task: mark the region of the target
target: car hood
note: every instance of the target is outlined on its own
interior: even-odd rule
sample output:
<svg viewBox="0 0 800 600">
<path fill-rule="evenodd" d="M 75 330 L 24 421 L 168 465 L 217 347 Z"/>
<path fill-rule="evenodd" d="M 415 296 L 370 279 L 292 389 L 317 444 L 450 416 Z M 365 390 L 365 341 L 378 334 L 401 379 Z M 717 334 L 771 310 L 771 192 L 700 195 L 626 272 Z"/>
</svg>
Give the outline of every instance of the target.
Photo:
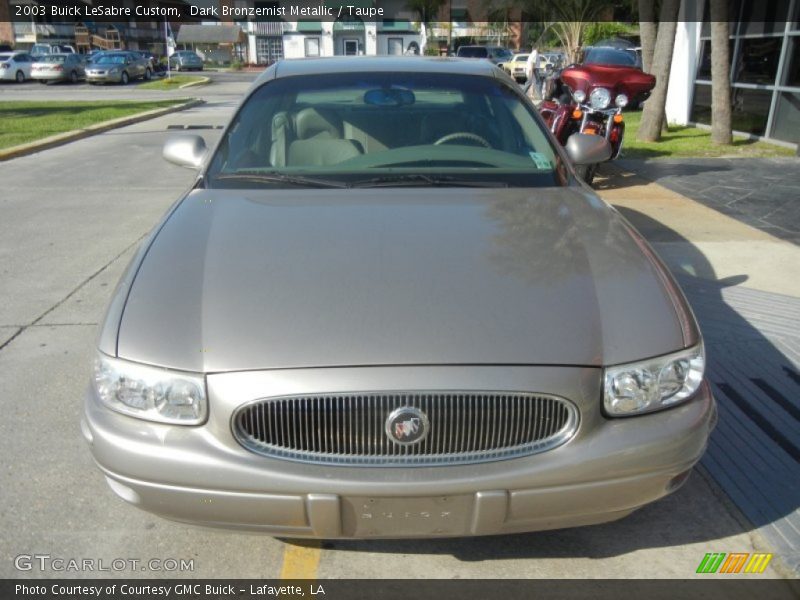
<svg viewBox="0 0 800 600">
<path fill-rule="evenodd" d="M 616 212 L 593 195 L 575 188 L 529 189 L 468 189 L 411 187 L 349 190 L 195 190 L 188 195 L 162 224 L 139 264 L 118 324 L 117 353 L 122 358 L 179 369 L 208 372 L 321 366 L 458 364 L 591 365 L 615 364 L 671 352 L 686 345 L 680 318 L 682 298 L 641 239 Z"/>
</svg>

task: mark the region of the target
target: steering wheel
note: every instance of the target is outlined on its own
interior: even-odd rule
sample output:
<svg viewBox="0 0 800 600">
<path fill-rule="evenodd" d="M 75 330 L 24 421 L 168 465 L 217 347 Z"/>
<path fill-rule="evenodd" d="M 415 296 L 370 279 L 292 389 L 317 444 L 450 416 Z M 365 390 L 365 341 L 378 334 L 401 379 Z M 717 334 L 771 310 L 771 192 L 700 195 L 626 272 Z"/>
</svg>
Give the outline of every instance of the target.
<svg viewBox="0 0 800 600">
<path fill-rule="evenodd" d="M 490 143 L 482 137 L 476 134 L 468 132 L 455 132 L 443 136 L 434 142 L 434 145 L 442 145 L 457 139 L 463 139 L 475 142 L 487 148 L 491 148 Z"/>
</svg>

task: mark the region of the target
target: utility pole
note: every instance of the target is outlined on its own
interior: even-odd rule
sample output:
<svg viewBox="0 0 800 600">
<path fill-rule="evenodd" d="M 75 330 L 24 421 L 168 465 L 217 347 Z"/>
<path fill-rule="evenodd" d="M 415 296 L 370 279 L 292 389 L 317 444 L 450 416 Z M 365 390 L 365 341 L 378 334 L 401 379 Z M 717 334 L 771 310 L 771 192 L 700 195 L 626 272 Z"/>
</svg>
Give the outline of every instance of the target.
<svg viewBox="0 0 800 600">
<path fill-rule="evenodd" d="M 167 61 L 167 78 L 171 79 L 170 59 L 169 48 L 169 28 L 167 18 L 165 14 L 164 21 L 165 49 L 165 53 Z"/>
</svg>

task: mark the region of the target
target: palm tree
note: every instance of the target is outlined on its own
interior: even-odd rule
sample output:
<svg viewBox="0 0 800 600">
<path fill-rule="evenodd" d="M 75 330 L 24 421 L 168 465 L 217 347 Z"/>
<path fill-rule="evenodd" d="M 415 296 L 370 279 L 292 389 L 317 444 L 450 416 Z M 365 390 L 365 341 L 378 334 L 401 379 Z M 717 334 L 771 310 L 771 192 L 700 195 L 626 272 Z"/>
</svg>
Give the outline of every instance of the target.
<svg viewBox="0 0 800 600">
<path fill-rule="evenodd" d="M 422 44 L 422 52 L 424 55 L 428 36 L 428 26 L 431 21 L 439 12 L 446 0 L 407 0 L 407 4 L 408 8 L 416 13 L 420 17 Z"/>
<path fill-rule="evenodd" d="M 576 62 L 580 51 L 586 26 L 601 14 L 618 3 L 612 0 L 541 0 L 522 0 L 522 4 L 530 14 L 538 14 L 548 18 L 541 18 L 545 26 L 545 33 L 550 30 L 555 35 L 568 58 L 568 62 Z"/>
<path fill-rule="evenodd" d="M 638 0 L 639 22 L 640 37 L 641 41 L 643 70 L 648 73 L 651 72 L 654 50 L 657 33 L 657 24 L 655 20 L 656 8 L 656 0 Z"/>
<path fill-rule="evenodd" d="M 729 43 L 728 0 L 710 0 L 711 40 L 712 96 L 711 118 L 712 128 L 711 137 L 712 143 L 730 145 L 732 140 L 731 91 L 729 65 Z"/>
<path fill-rule="evenodd" d="M 645 104 L 637 137 L 641 141 L 652 142 L 660 140 L 665 118 L 665 107 L 677 26 L 678 13 L 680 6 L 680 0 L 662 0 L 657 34 L 652 65 L 650 71 L 656 78 L 656 85 L 649 99 Z"/>
</svg>

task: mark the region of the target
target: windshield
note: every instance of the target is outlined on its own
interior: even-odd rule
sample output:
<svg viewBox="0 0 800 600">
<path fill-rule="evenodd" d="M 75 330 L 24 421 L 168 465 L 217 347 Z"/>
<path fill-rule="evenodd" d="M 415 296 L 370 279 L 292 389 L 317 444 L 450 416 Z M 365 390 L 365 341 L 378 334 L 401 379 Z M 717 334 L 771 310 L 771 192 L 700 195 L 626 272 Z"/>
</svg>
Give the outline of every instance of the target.
<svg viewBox="0 0 800 600">
<path fill-rule="evenodd" d="M 585 58 L 584 63 L 595 64 L 604 64 L 626 66 L 635 66 L 636 62 L 635 53 L 628 51 L 609 48 L 594 48 L 588 50 Z"/>
<path fill-rule="evenodd" d="M 113 54 L 109 55 L 107 54 L 101 56 L 97 58 L 94 62 L 98 64 L 124 64 L 126 59 L 126 55 Z"/>
<path fill-rule="evenodd" d="M 460 47 L 457 52 L 457 56 L 461 57 L 472 58 L 486 58 L 488 55 L 488 49 L 484 47 Z"/>
<path fill-rule="evenodd" d="M 267 83 L 252 94 L 232 122 L 208 168 L 207 183 L 210 187 L 251 187 L 256 184 L 294 186 L 311 184 L 310 177 L 334 186 L 447 184 L 516 186 L 520 187 L 560 185 L 565 181 L 564 169 L 545 132 L 521 92 L 492 77 L 434 73 L 391 73 L 369 72 L 286 77 Z"/>
</svg>

